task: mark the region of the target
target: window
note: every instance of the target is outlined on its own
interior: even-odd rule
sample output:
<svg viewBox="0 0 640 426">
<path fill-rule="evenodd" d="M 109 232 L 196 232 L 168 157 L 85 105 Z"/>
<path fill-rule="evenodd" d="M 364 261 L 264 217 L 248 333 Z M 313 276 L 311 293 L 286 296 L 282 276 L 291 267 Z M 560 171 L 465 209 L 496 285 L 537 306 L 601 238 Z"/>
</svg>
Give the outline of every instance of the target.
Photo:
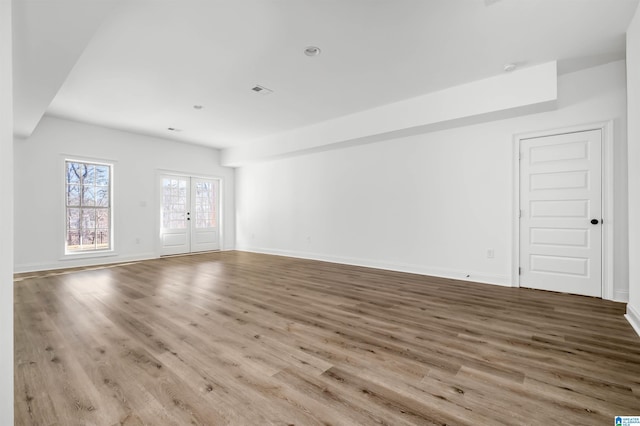
<svg viewBox="0 0 640 426">
<path fill-rule="evenodd" d="M 112 213 L 111 209 L 112 201 L 111 187 L 112 177 L 112 165 L 79 161 L 66 160 L 65 165 L 66 182 L 65 186 L 66 208 L 66 229 L 65 254 L 72 254 L 86 252 L 112 250 Z"/>
</svg>

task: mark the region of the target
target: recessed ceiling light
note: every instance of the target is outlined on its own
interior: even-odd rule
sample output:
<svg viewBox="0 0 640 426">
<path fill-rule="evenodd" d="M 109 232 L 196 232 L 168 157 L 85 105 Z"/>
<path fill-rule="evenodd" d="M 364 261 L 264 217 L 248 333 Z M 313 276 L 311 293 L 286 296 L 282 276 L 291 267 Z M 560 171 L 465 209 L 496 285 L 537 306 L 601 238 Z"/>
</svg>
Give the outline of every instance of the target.
<svg viewBox="0 0 640 426">
<path fill-rule="evenodd" d="M 317 56 L 321 53 L 321 49 L 315 46 L 310 46 L 306 48 L 305 47 L 304 54 L 311 57 L 313 56 Z"/>
<path fill-rule="evenodd" d="M 503 69 L 505 73 L 506 72 L 510 72 L 514 71 L 517 67 L 517 64 L 513 63 L 509 63 L 505 64 Z"/>
<path fill-rule="evenodd" d="M 179 129 L 172 127 L 168 127 L 167 130 L 174 132 L 180 132 L 183 130 Z"/>
<path fill-rule="evenodd" d="M 193 105 L 193 108 L 197 110 L 199 110 L 203 109 L 203 106 L 201 105 Z"/>
</svg>

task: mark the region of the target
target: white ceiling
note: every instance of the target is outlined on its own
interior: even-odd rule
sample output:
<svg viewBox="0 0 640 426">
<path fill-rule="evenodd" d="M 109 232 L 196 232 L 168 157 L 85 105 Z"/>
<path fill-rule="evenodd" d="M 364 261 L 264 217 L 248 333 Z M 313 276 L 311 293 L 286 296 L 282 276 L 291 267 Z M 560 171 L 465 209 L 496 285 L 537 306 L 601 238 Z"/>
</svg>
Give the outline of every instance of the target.
<svg viewBox="0 0 640 426">
<path fill-rule="evenodd" d="M 86 1 L 82 0 L 57 0 L 53 1 L 31 0 L 13 0 L 12 23 L 14 55 L 13 67 L 14 95 L 14 131 L 17 136 L 28 137 L 34 129 L 90 40 L 99 25 L 115 6 L 119 0 Z"/>
<path fill-rule="evenodd" d="M 74 23 L 92 26 L 93 35 L 75 57 L 59 59 L 75 63 L 68 74 L 48 85 L 58 91 L 46 111 L 52 115 L 150 135 L 224 148 L 242 145 L 256 139 L 502 73 L 503 64 L 516 61 L 520 68 L 558 59 L 561 73 L 625 57 L 624 34 L 639 0 L 224 0 L 130 0 L 123 2 L 95 0 L 88 3 L 103 4 L 104 17 L 100 24 L 80 8 L 67 7 L 75 19 L 62 23 L 53 16 L 37 16 L 24 12 L 31 25 L 13 26 L 19 40 L 46 36 L 50 44 L 67 43 L 70 34 L 87 32 L 74 29 Z M 35 53 L 28 42 L 15 47 L 16 69 Z M 307 58 L 302 51 L 311 44 L 322 48 L 321 56 Z M 265 96 L 250 91 L 257 83 L 275 92 Z M 42 66 L 36 70 L 44 78 L 52 67 Z M 55 64 L 55 56 L 48 54 L 47 60 Z M 37 0 L 16 0 L 37 5 Z M 192 105 L 203 105 L 204 109 L 196 110 Z M 182 131 L 170 132 L 168 126 Z"/>
</svg>

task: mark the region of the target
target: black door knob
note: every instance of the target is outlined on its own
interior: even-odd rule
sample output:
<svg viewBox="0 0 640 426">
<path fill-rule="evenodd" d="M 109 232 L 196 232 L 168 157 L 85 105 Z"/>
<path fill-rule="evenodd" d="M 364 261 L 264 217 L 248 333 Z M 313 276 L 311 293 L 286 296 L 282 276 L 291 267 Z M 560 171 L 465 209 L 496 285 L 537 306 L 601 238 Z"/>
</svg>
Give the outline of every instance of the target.
<svg viewBox="0 0 640 426">
<path fill-rule="evenodd" d="M 592 219 L 591 222 L 591 224 L 596 225 L 600 222 L 599 221 L 598 219 Z"/>
</svg>

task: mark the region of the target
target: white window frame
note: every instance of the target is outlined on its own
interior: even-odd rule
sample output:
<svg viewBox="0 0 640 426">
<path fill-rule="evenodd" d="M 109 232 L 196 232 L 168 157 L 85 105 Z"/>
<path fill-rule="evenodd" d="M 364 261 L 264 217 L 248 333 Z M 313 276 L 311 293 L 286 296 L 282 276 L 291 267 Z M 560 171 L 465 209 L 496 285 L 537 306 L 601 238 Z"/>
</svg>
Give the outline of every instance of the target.
<svg viewBox="0 0 640 426">
<path fill-rule="evenodd" d="M 111 256 L 116 255 L 115 251 L 114 208 L 114 188 L 115 162 L 101 159 L 85 158 L 73 156 L 64 156 L 62 163 L 62 167 L 63 171 L 62 175 L 63 179 L 62 203 L 63 207 L 63 238 L 62 242 L 64 259 Z M 67 250 L 67 210 L 69 206 L 67 206 L 67 162 L 89 164 L 99 166 L 108 166 L 110 171 L 109 180 L 109 248 L 88 250 L 71 251 Z"/>
</svg>

